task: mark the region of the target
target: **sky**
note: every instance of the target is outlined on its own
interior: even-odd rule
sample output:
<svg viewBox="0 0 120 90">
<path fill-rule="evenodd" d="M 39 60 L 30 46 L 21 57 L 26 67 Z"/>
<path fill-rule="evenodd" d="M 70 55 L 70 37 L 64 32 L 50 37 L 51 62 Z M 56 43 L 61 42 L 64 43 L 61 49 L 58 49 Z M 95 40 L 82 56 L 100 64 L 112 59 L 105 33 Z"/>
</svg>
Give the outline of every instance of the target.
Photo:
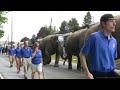
<svg viewBox="0 0 120 90">
<path fill-rule="evenodd" d="M 87 11 L 13 11 L 6 14 L 7 19 L 8 17 L 8 22 L 6 24 L 5 23 L 3 28 L 5 32 L 4 37 L 1 38 L 1 41 L 6 41 L 8 37 L 9 34 L 9 42 L 11 39 L 11 18 L 12 16 L 13 26 L 13 41 L 18 42 L 24 37 L 26 37 L 31 38 L 33 34 L 37 35 L 38 31 L 39 33 L 40 28 L 46 25 L 48 26 L 50 25 L 51 17 L 52 19 L 52 26 L 56 26 L 56 27 L 58 30 L 60 26 L 62 21 L 68 21 L 72 18 L 76 18 L 80 26 L 82 25 L 85 14 L 86 16 Z M 90 12 L 92 16 L 93 18 L 94 16 L 94 22 L 99 22 L 100 18 L 103 14 L 110 13 L 114 15 L 114 16 L 119 15 L 120 15 L 120 11 L 90 11 Z"/>
</svg>

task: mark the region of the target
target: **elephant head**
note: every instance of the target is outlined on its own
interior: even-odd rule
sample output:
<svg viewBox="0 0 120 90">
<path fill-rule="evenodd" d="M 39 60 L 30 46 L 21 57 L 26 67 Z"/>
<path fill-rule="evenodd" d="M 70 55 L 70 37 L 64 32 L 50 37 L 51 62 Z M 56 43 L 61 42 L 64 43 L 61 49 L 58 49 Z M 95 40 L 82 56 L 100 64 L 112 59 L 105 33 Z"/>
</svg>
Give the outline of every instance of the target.
<svg viewBox="0 0 120 90">
<path fill-rule="evenodd" d="M 61 57 L 65 56 L 66 55 L 65 48 L 65 42 L 64 37 L 65 36 L 62 35 L 58 36 L 58 42 L 60 49 L 60 53 Z"/>
</svg>

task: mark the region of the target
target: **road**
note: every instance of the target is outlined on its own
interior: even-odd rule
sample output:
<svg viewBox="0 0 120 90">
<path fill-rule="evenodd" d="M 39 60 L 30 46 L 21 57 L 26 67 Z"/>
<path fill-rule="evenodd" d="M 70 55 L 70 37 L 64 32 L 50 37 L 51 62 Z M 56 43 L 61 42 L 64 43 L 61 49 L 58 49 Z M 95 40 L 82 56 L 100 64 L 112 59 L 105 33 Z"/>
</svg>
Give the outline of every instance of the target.
<svg viewBox="0 0 120 90">
<path fill-rule="evenodd" d="M 44 78 L 45 79 L 85 79 L 85 77 L 82 71 L 78 71 L 76 68 L 76 64 L 73 64 L 73 68 L 72 70 L 68 70 L 67 67 L 67 62 L 65 66 L 61 65 L 64 63 L 61 61 L 59 63 L 59 67 L 55 67 L 53 66 L 54 64 L 54 60 L 52 60 L 52 61 L 49 65 L 43 66 Z M 4 55 L 0 55 L 0 74 L 1 72 L 3 76 L 4 74 L 5 79 L 24 79 L 24 76 L 23 67 L 21 67 L 21 72 L 18 74 L 17 75 L 16 64 L 14 60 L 14 65 L 11 69 L 9 66 L 9 61 L 8 56 Z M 28 79 L 31 79 L 31 70 L 29 69 L 28 75 Z M 37 72 L 35 75 L 35 79 L 38 79 Z"/>
</svg>

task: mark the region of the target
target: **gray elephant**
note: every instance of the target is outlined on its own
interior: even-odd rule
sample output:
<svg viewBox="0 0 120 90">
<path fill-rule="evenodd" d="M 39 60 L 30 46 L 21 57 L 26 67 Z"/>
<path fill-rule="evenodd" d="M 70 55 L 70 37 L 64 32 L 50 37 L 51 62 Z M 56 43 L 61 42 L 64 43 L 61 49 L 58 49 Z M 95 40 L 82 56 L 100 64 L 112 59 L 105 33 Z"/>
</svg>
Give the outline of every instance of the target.
<svg viewBox="0 0 120 90">
<path fill-rule="evenodd" d="M 68 37 L 67 38 L 65 44 L 65 51 L 67 55 L 66 56 L 65 58 L 64 56 L 65 62 L 68 58 L 68 69 L 72 69 L 72 55 L 78 56 L 76 57 L 78 58 L 77 69 L 80 70 L 82 69 L 81 66 L 79 55 L 81 49 L 84 43 L 84 40 L 85 34 L 87 30 L 88 29 L 82 29 L 80 30 L 79 30 L 75 32 Z M 63 65 L 65 63 L 64 61 Z"/>
<path fill-rule="evenodd" d="M 56 54 L 55 57 L 55 62 L 54 66 L 57 67 L 59 67 L 58 62 L 59 64 L 60 53 L 64 51 L 61 51 L 65 49 L 63 49 L 64 43 L 64 38 L 62 38 L 62 34 L 58 34 L 56 35 L 55 33 L 54 35 L 50 35 L 42 39 L 38 40 L 39 44 L 40 44 L 40 48 L 42 52 L 43 58 L 43 64 L 45 65 L 50 63 L 51 61 L 51 55 Z"/>
</svg>

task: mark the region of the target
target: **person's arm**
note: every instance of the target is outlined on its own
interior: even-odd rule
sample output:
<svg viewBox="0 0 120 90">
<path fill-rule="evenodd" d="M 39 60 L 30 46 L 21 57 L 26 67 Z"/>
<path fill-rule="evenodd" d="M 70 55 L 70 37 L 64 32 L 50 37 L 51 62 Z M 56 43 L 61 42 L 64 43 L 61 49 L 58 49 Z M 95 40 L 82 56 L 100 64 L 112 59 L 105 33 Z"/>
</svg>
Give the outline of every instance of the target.
<svg viewBox="0 0 120 90">
<path fill-rule="evenodd" d="M 89 72 L 89 70 L 87 66 L 85 55 L 81 52 L 80 51 L 80 56 L 81 64 L 84 70 L 84 72 L 87 78 L 89 79 L 93 79 L 93 75 Z"/>
<path fill-rule="evenodd" d="M 117 53 L 118 55 L 117 51 L 118 51 L 117 45 L 117 41 L 115 47 L 114 59 L 116 60 L 118 57 Z"/>
<path fill-rule="evenodd" d="M 87 68 L 86 57 L 84 56 L 88 56 L 91 52 L 91 51 L 93 48 L 94 42 L 95 44 L 95 39 L 94 35 L 91 34 L 85 43 L 81 50 L 79 55 L 81 64 L 84 70 L 84 72 L 88 79 L 93 79 L 93 75 L 89 72 L 88 66 Z"/>
<path fill-rule="evenodd" d="M 41 62 L 43 66 L 43 58 L 41 56 Z"/>
<path fill-rule="evenodd" d="M 14 51 L 15 57 L 17 53 L 17 52 L 16 48 Z"/>
<path fill-rule="evenodd" d="M 35 49 L 33 53 L 32 52 L 32 57 L 33 59 L 35 55 L 37 50 Z"/>
<path fill-rule="evenodd" d="M 8 49 L 8 59 L 10 56 L 10 49 Z"/>
<path fill-rule="evenodd" d="M 31 59 L 33 55 L 32 56 L 33 52 L 33 49 L 30 49 L 31 53 Z"/>
<path fill-rule="evenodd" d="M 20 51 L 21 58 L 23 58 L 23 52 L 22 47 Z"/>
</svg>

